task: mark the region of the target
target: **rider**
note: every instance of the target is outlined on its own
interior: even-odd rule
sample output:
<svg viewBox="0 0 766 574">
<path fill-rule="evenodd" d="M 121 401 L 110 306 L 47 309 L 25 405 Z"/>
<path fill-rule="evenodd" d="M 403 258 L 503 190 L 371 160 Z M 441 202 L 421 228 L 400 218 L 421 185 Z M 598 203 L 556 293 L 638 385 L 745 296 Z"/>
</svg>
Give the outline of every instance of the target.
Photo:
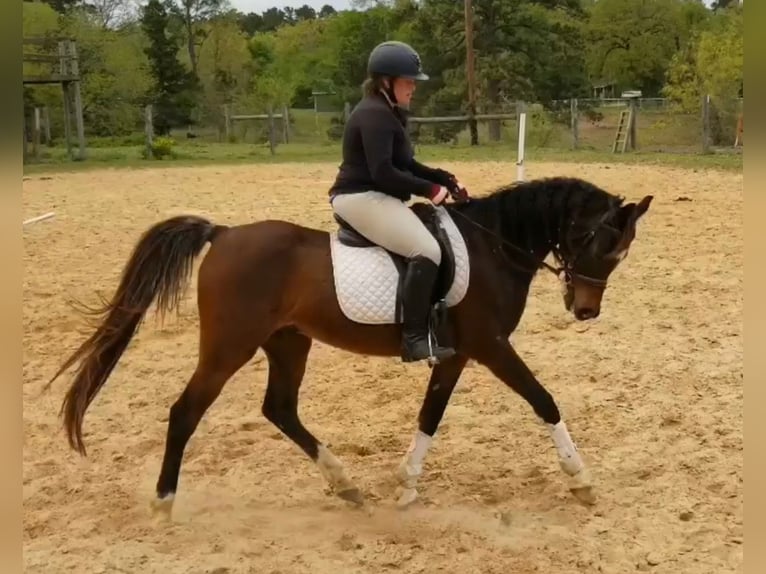
<svg viewBox="0 0 766 574">
<path fill-rule="evenodd" d="M 403 320 L 402 359 L 407 363 L 432 357 L 439 360 L 454 355 L 454 349 L 429 344 L 429 315 L 430 301 L 441 259 L 441 251 L 437 241 L 405 203 L 414 195 L 427 198 L 435 205 L 441 205 L 449 195 L 466 198 L 466 193 L 451 173 L 422 165 L 414 159 L 414 151 L 406 130 L 407 111 L 416 81 L 429 79 L 422 70 L 419 54 L 410 46 L 402 42 L 388 41 L 375 46 L 368 59 L 368 77 L 363 84 L 364 96 L 349 117 L 343 133 L 343 159 L 335 182 L 329 191 L 333 211 L 369 240 L 408 259 L 402 294 Z"/>
</svg>

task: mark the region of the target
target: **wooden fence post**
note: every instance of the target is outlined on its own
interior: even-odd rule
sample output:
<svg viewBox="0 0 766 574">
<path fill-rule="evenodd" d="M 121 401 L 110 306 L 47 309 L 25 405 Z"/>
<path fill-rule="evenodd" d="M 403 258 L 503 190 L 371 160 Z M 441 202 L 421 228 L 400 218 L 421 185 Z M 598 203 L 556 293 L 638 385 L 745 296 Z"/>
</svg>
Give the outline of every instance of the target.
<svg viewBox="0 0 766 574">
<path fill-rule="evenodd" d="M 706 94 L 702 98 L 702 153 L 706 154 L 710 152 L 710 96 Z"/>
<path fill-rule="evenodd" d="M 276 144 L 275 139 L 275 131 L 274 120 L 273 107 L 269 104 L 268 113 L 268 128 L 270 151 L 272 156 L 275 155 L 275 148 Z"/>
<path fill-rule="evenodd" d="M 740 112 L 738 116 L 736 133 L 734 145 L 735 148 L 743 145 L 743 112 Z"/>
<path fill-rule="evenodd" d="M 74 101 L 76 126 L 79 148 L 79 154 L 78 158 L 83 161 L 86 157 L 83 111 L 82 100 L 81 96 L 79 76 L 79 68 L 77 51 L 74 42 L 68 41 L 70 68 L 71 74 L 78 78 L 73 84 L 73 95 Z"/>
<path fill-rule="evenodd" d="M 46 105 L 42 110 L 43 125 L 45 130 L 45 141 L 46 145 L 51 146 L 51 131 L 50 120 L 49 109 Z"/>
<path fill-rule="evenodd" d="M 146 148 L 146 153 L 147 159 L 153 159 L 153 128 L 152 105 L 150 104 L 145 107 L 145 126 Z"/>
<path fill-rule="evenodd" d="M 282 121 L 283 139 L 283 143 L 289 143 L 290 137 L 289 114 L 289 109 L 287 105 L 284 105 L 282 109 Z"/>
<path fill-rule="evenodd" d="M 27 122 L 26 113 L 23 116 L 23 146 L 23 164 L 26 164 L 28 161 L 28 147 L 27 126 Z"/>
<path fill-rule="evenodd" d="M 572 135 L 572 149 L 574 150 L 578 149 L 578 101 L 575 97 L 570 100 L 571 127 Z"/>
<path fill-rule="evenodd" d="M 33 153 L 35 158 L 38 159 L 40 155 L 41 135 L 41 116 L 39 107 L 34 107 L 33 124 Z"/>
<path fill-rule="evenodd" d="M 629 105 L 631 109 L 630 116 L 629 134 L 630 150 L 635 151 L 637 144 L 637 121 L 638 111 L 637 98 L 630 98 Z"/>
<path fill-rule="evenodd" d="M 64 124 L 65 138 L 67 150 L 67 154 L 70 160 L 73 158 L 72 149 L 72 130 L 71 128 L 72 104 L 71 90 L 69 82 L 63 82 L 62 85 L 64 114 Z M 58 48 L 60 63 L 60 68 L 59 72 L 63 76 L 69 75 L 69 69 L 65 43 L 59 41 Z"/>
<path fill-rule="evenodd" d="M 223 107 L 224 121 L 224 125 L 225 143 L 229 143 L 231 140 L 231 116 L 230 111 L 229 104 L 224 104 Z"/>
</svg>

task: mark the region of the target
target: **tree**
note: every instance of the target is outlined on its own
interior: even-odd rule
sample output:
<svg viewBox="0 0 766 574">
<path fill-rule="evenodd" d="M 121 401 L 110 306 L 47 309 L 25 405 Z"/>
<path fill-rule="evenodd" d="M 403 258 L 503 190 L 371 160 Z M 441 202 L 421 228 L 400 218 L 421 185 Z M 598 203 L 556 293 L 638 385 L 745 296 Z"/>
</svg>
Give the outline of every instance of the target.
<svg viewBox="0 0 766 574">
<path fill-rule="evenodd" d="M 43 0 L 43 4 L 47 4 L 53 8 L 56 12 L 60 13 L 64 13 L 69 9 L 75 6 L 80 0 Z"/>
<path fill-rule="evenodd" d="M 417 115 L 449 115 L 466 113 L 467 94 L 463 2 L 459 0 L 351 0 L 355 10 L 336 10 L 322 3 L 281 9 L 278 2 L 264 12 L 244 14 L 229 7 L 229 0 L 151 0 L 133 23 L 126 7 L 148 0 L 45 0 L 24 3 L 24 35 L 69 35 L 78 41 L 84 112 L 90 133 L 112 135 L 132 131 L 140 120 L 142 103 L 155 103 L 157 133 L 190 121 L 193 110 L 198 121 L 219 116 L 222 103 L 263 110 L 268 104 L 311 105 L 311 90 L 335 91 L 338 106 L 358 101 L 370 51 L 379 42 L 391 39 L 407 41 L 419 51 L 430 80 L 419 84 L 411 107 Z M 713 96 L 715 120 L 722 134 L 732 133 L 729 117 L 741 91 L 741 2 L 717 0 L 708 8 L 702 0 L 473 0 L 477 112 L 513 110 L 516 99 L 553 105 L 552 101 L 587 95 L 592 81 L 615 80 L 619 89 L 640 88 L 646 96 L 665 94 L 684 109 L 698 113 L 702 94 Z M 61 106 L 61 92 L 57 87 L 39 86 L 25 90 L 25 105 Z M 443 142 L 464 129 L 459 123 L 426 128 Z M 491 139 L 501 136 L 501 122 L 489 123 Z M 48 64 L 25 63 L 25 73 L 31 73 Z M 51 114 L 55 129 L 63 128 L 59 114 Z"/>
<path fill-rule="evenodd" d="M 289 21 L 285 10 L 273 7 L 262 13 L 262 26 L 260 31 L 274 31 Z"/>
<path fill-rule="evenodd" d="M 172 126 L 192 123 L 191 116 L 194 106 L 194 92 L 197 86 L 196 76 L 184 68 L 177 56 L 181 38 L 169 33 L 169 14 L 165 6 L 158 0 L 150 0 L 142 11 L 141 26 L 149 41 L 149 46 L 144 50 L 150 61 L 151 73 L 155 83 L 153 92 L 154 116 L 154 129 L 161 136 L 169 133 Z"/>
<path fill-rule="evenodd" d="M 198 60 L 197 51 L 207 36 L 202 24 L 213 19 L 218 16 L 226 5 L 227 0 L 175 0 L 178 2 L 177 9 L 181 16 L 185 26 L 187 42 L 187 48 L 193 74 L 198 78 Z"/>
<path fill-rule="evenodd" d="M 103 136 L 115 136 L 131 133 L 139 120 L 141 105 L 152 85 L 141 30 L 134 26 L 127 26 L 119 30 L 104 28 L 100 20 L 95 20 L 87 9 L 80 8 L 71 11 L 60 20 L 60 34 L 76 39 L 77 45 L 84 119 L 90 133 Z"/>
<path fill-rule="evenodd" d="M 81 4 L 84 9 L 93 15 L 100 26 L 105 29 L 117 28 L 132 21 L 135 15 L 135 6 L 128 0 L 84 0 Z"/>
<path fill-rule="evenodd" d="M 714 143 L 732 143 L 739 108 L 738 99 L 742 95 L 744 80 L 744 29 L 742 8 L 738 6 L 733 6 L 725 11 L 719 11 L 709 23 L 684 50 L 675 55 L 668 70 L 667 83 L 662 93 L 672 100 L 682 111 L 695 112 L 699 110 L 701 98 L 708 94 L 712 99 L 711 135 Z"/>
<path fill-rule="evenodd" d="M 489 111 L 498 111 L 509 102 L 520 100 L 548 102 L 555 98 L 566 98 L 584 91 L 587 86 L 583 53 L 582 28 L 583 13 L 577 0 L 474 0 L 474 42 L 477 107 Z M 428 82 L 420 94 L 424 112 L 440 115 L 464 112 L 467 99 L 467 85 L 465 75 L 465 41 L 463 3 L 450 0 L 425 0 L 419 5 L 414 21 L 409 27 L 408 37 L 418 48 L 433 80 Z M 461 126 L 438 129 L 440 140 L 452 137 Z M 498 139 L 500 134 L 500 122 L 493 122 L 490 127 L 491 138 Z"/>
<path fill-rule="evenodd" d="M 294 13 L 296 21 L 300 22 L 300 21 L 316 19 L 317 15 L 316 11 L 311 7 L 305 4 L 300 7 L 296 9 Z"/>
<path fill-rule="evenodd" d="M 336 10 L 330 5 L 323 5 L 318 14 L 318 18 L 327 18 L 336 14 Z"/>
<path fill-rule="evenodd" d="M 741 4 L 741 0 L 714 0 L 711 5 L 712 11 L 724 10 L 731 6 L 733 6 Z"/>
<path fill-rule="evenodd" d="M 375 7 L 365 11 L 353 11 L 343 12 L 328 20 L 323 37 L 327 39 L 322 47 L 322 58 L 326 65 L 322 74 L 330 79 L 340 99 L 354 104 L 361 96 L 360 87 L 367 73 L 367 62 L 370 51 L 379 43 L 394 37 L 399 25 L 396 12 L 384 7 Z"/>
<path fill-rule="evenodd" d="M 588 53 L 588 67 L 593 80 L 613 82 L 621 89 L 640 89 L 645 96 L 656 95 L 661 88 L 665 70 L 675 51 L 675 45 L 672 39 L 673 24 L 671 7 L 666 0 L 602 0 L 593 6 L 588 27 L 590 45 Z"/>
<path fill-rule="evenodd" d="M 199 52 L 199 74 L 204 97 L 203 102 L 204 116 L 220 118 L 222 105 L 234 103 L 252 90 L 251 54 L 248 50 L 248 38 L 240 28 L 238 15 L 233 11 L 228 14 L 220 16 L 204 26 L 207 40 Z"/>
</svg>

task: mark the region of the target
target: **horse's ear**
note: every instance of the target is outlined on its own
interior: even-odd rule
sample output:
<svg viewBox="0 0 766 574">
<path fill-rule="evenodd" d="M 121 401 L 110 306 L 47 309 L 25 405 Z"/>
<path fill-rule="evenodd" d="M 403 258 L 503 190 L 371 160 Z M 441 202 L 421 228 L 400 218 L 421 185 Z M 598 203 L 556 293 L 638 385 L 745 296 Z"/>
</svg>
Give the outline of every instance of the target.
<svg viewBox="0 0 766 574">
<path fill-rule="evenodd" d="M 635 237 L 635 230 L 637 221 L 646 213 L 654 197 L 648 194 L 637 204 L 632 202 L 624 205 L 620 208 L 618 219 L 622 232 L 622 236 L 612 253 L 613 256 L 620 256 L 625 253 Z"/>
<path fill-rule="evenodd" d="M 618 218 L 620 226 L 624 234 L 630 233 L 635 226 L 636 222 L 643 216 L 648 209 L 653 199 L 653 196 L 649 195 L 643 198 L 638 204 L 632 202 L 624 205 L 620 209 Z"/>
<path fill-rule="evenodd" d="M 647 195 L 637 204 L 635 208 L 634 223 L 647 211 L 653 199 L 653 195 Z"/>
</svg>

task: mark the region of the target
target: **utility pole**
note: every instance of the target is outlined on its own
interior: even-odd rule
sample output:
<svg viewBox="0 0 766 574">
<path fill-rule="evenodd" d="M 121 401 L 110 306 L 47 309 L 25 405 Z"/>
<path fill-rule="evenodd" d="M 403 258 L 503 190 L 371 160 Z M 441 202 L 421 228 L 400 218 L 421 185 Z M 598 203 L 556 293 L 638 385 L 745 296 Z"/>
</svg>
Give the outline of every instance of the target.
<svg viewBox="0 0 766 574">
<path fill-rule="evenodd" d="M 466 56 L 466 77 L 468 93 L 468 109 L 470 138 L 472 146 L 478 145 L 478 136 L 477 123 L 475 118 L 476 112 L 476 98 L 474 61 L 473 20 L 472 0 L 464 0 L 464 8 Z"/>
</svg>

